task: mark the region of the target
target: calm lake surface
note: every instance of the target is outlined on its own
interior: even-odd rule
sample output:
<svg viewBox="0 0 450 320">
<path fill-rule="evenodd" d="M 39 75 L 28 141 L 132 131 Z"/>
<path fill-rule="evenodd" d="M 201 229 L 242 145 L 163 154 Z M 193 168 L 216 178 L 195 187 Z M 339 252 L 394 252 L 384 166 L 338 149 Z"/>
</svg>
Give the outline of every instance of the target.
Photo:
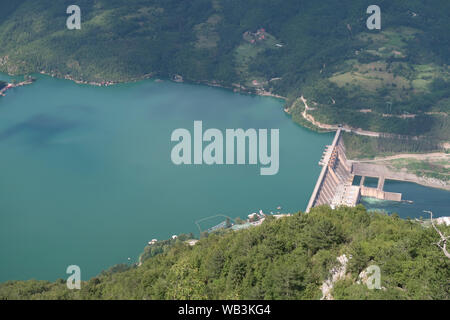
<svg viewBox="0 0 450 320">
<path fill-rule="evenodd" d="M 31 85 L 11 90 L 0 101 L 0 281 L 36 278 L 50 280 L 66 277 L 66 267 L 73 264 L 80 266 L 83 279 L 88 279 L 114 264 L 135 262 L 149 240 L 166 239 L 178 233 L 199 232 L 195 221 L 218 214 L 242 218 L 260 209 L 267 213 L 276 212 L 279 205 L 285 213 L 305 209 L 321 168 L 318 163 L 325 145 L 330 144 L 334 134 L 317 134 L 294 124 L 282 111 L 283 102 L 272 98 L 241 95 L 217 88 L 150 80 L 107 87 L 94 87 L 37 75 L 38 81 Z M 176 144 L 170 141 L 172 130 L 179 128 L 193 129 L 193 120 L 202 120 L 204 129 L 249 128 L 280 129 L 280 169 L 276 176 L 261 176 L 257 165 L 211 166 L 175 166 L 170 159 L 171 148 Z M 439 215 L 449 215 L 449 193 L 445 193 L 444 198 L 437 196 L 435 205 L 448 211 Z M 426 198 L 443 191 L 424 188 L 417 196 Z M 421 216 L 420 210 L 399 215 Z M 0 75 L 0 80 L 11 80 L 7 75 Z M 394 191 L 403 192 L 396 187 Z"/>
</svg>

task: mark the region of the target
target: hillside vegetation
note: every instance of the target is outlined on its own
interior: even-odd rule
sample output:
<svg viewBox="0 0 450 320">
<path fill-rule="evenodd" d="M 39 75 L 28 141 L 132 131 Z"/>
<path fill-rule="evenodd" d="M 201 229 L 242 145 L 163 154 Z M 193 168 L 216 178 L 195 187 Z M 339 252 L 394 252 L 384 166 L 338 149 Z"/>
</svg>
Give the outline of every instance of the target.
<svg viewBox="0 0 450 320">
<path fill-rule="evenodd" d="M 271 216 L 260 226 L 244 230 L 213 233 L 191 246 L 181 240 L 173 241 L 170 246 L 166 244 L 145 258 L 141 266 L 119 265 L 82 284 L 81 290 L 67 290 L 64 279 L 55 282 L 39 281 L 10 281 L 0 285 L 0 299 L 251 299 L 318 299 L 322 297 L 321 287 L 323 282 L 330 277 L 330 270 L 338 265 L 337 258 L 343 254 L 350 257 L 344 277 L 335 283 L 331 293 L 334 299 L 450 299 L 450 261 L 435 244 L 440 238 L 431 227 L 417 222 L 377 213 L 368 213 L 362 205 L 355 208 L 340 208 L 332 211 L 329 207 L 316 207 L 308 214 L 300 213 L 276 220 Z M 358 284 L 358 275 L 370 265 L 378 265 L 381 272 L 381 289 L 369 289 L 364 282 Z M 439 226 L 444 233 L 449 233 L 450 227 Z"/>
<path fill-rule="evenodd" d="M 189 1 L 169 0 L 79 0 L 75 1 L 29 0 L 17 0 L 2 4 L 0 15 L 0 70 L 15 74 L 43 72 L 57 76 L 89 81 L 127 81 L 151 75 L 156 77 L 171 78 L 179 74 L 187 81 L 219 84 L 239 91 L 270 92 L 287 97 L 290 104 L 302 94 L 316 107 L 310 113 L 319 122 L 334 124 L 340 123 L 369 130 L 415 136 L 424 135 L 438 142 L 449 138 L 450 82 L 449 64 L 450 60 L 450 2 L 446 0 L 379 0 L 382 13 L 382 31 L 366 29 L 366 10 L 372 1 L 296 0 L 193 0 Z M 82 30 L 68 30 L 66 26 L 66 8 L 71 4 L 78 4 L 82 11 Z"/>
</svg>

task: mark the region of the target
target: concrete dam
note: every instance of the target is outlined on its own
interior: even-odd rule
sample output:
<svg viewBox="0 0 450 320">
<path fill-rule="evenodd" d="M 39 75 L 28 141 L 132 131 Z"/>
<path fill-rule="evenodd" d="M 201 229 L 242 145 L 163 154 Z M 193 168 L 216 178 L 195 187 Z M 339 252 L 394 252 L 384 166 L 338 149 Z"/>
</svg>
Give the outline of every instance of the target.
<svg viewBox="0 0 450 320">
<path fill-rule="evenodd" d="M 326 147 L 319 164 L 322 168 L 305 212 L 309 212 L 311 208 L 321 205 L 328 205 L 333 209 L 341 205 L 350 206 L 355 206 L 359 201 L 361 196 L 370 197 L 384 200 L 401 201 L 402 193 L 387 192 L 383 190 L 385 179 L 399 180 L 395 173 L 391 172 L 382 166 L 351 161 L 346 158 L 345 152 L 345 148 L 341 134 L 342 130 L 339 127 L 331 145 Z M 376 188 L 364 186 L 366 177 L 378 178 L 378 184 Z M 359 185 L 353 185 L 354 176 L 361 176 L 361 180 Z"/>
</svg>

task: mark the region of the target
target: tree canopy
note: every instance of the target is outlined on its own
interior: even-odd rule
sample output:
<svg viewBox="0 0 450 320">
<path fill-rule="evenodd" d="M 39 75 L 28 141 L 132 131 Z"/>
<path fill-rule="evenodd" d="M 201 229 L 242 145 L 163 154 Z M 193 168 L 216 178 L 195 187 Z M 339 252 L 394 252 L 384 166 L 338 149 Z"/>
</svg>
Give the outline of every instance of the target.
<svg viewBox="0 0 450 320">
<path fill-rule="evenodd" d="M 172 241 L 169 248 L 145 257 L 141 266 L 117 266 L 83 283 L 80 290 L 68 290 L 63 279 L 53 282 L 32 280 L 28 281 L 10 281 L 0 285 L 0 299 L 318 299 L 322 297 L 321 287 L 323 282 L 330 277 L 330 270 L 338 264 L 337 257 L 344 254 L 350 258 L 347 266 L 346 277 L 335 283 L 332 294 L 335 299 L 450 299 L 450 261 L 436 244 L 440 237 L 431 227 L 412 220 L 404 220 L 395 215 L 390 216 L 380 213 L 368 212 L 361 204 L 355 208 L 343 207 L 333 210 L 325 206 L 314 208 L 309 214 L 301 213 L 279 219 L 268 217 L 261 226 L 239 231 L 228 231 L 210 234 L 192 246 L 182 240 Z M 364 282 L 358 283 L 360 273 L 371 265 L 378 265 L 381 271 L 381 289 L 369 289 Z M 450 227 L 441 226 L 441 230 L 448 235 Z"/>
</svg>

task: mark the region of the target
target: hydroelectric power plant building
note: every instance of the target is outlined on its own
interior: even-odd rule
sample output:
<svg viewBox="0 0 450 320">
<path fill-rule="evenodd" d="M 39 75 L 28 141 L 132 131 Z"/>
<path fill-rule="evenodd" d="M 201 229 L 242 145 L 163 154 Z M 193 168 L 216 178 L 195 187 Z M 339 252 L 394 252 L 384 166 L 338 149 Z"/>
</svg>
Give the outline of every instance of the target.
<svg viewBox="0 0 450 320">
<path fill-rule="evenodd" d="M 342 129 L 339 127 L 331 145 L 327 146 L 319 163 L 322 167 L 320 174 L 305 212 L 309 212 L 311 208 L 321 205 L 328 205 L 333 209 L 341 205 L 350 206 L 354 206 L 358 203 L 361 196 L 371 197 L 384 200 L 401 201 L 402 193 L 396 193 L 383 191 L 385 179 L 403 180 L 394 173 L 387 170 L 381 166 L 356 162 L 347 160 L 345 153 L 345 147 L 341 137 Z M 371 177 L 378 178 L 378 184 L 376 188 L 364 186 L 365 177 Z M 354 176 L 361 176 L 361 180 L 359 185 L 353 185 Z"/>
</svg>

